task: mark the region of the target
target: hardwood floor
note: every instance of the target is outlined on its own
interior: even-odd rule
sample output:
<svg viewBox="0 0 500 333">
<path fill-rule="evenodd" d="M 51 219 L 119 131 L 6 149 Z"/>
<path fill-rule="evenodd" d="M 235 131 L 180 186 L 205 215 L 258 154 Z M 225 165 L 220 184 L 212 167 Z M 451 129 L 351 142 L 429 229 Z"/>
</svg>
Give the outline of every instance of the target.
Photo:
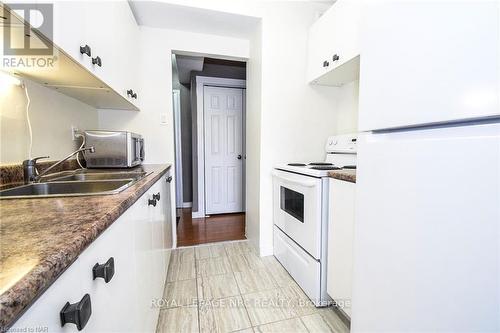
<svg viewBox="0 0 500 333">
<path fill-rule="evenodd" d="M 245 234 L 245 214 L 243 213 L 213 215 L 207 218 L 200 218 L 192 219 L 191 214 L 191 209 L 182 209 L 179 223 L 177 226 L 177 246 L 188 246 L 216 242 L 232 240 L 239 240 L 246 239 Z"/>
</svg>

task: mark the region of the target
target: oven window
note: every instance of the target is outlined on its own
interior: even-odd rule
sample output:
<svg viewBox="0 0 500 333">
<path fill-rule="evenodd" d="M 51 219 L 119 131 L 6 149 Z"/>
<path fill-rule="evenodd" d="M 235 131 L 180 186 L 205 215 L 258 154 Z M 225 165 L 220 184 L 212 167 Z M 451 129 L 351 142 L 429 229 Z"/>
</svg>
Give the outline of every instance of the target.
<svg viewBox="0 0 500 333">
<path fill-rule="evenodd" d="M 280 200 L 280 207 L 281 209 L 297 219 L 304 224 L 304 195 L 300 193 L 281 186 L 280 191 L 281 189 Z"/>
</svg>

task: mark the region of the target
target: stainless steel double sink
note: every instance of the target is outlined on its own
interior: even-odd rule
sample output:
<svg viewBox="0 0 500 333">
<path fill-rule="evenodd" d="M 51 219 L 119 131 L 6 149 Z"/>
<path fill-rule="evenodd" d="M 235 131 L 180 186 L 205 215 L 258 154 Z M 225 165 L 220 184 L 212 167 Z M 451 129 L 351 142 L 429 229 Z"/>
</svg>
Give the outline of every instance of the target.
<svg viewBox="0 0 500 333">
<path fill-rule="evenodd" d="M 119 193 L 132 185 L 139 180 L 148 175 L 146 172 L 120 171 L 115 172 L 111 171 L 81 170 L 66 172 L 61 172 L 49 175 L 43 177 L 40 182 L 12 188 L 0 191 L 0 199 L 31 198 L 54 197 L 100 195 L 114 194 Z"/>
</svg>

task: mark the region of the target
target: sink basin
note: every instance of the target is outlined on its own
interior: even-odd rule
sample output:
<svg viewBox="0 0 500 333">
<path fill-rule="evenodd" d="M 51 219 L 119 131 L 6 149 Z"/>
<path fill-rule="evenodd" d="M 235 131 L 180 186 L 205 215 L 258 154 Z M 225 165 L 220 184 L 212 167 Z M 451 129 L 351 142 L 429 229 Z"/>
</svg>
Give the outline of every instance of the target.
<svg viewBox="0 0 500 333">
<path fill-rule="evenodd" d="M 54 197 L 79 196 L 90 195 L 96 195 L 115 194 L 121 192 L 131 185 L 135 181 L 132 179 L 122 179 L 120 180 L 74 181 L 57 181 L 42 183 L 36 183 L 0 191 L 0 199 L 29 198 Z"/>
<path fill-rule="evenodd" d="M 120 180 L 127 179 L 138 180 L 146 176 L 147 172 L 112 172 L 106 173 L 102 172 L 100 173 L 94 172 L 96 173 L 78 173 L 62 176 L 51 177 L 45 180 L 46 182 L 63 181 L 83 181 L 106 180 Z"/>
</svg>

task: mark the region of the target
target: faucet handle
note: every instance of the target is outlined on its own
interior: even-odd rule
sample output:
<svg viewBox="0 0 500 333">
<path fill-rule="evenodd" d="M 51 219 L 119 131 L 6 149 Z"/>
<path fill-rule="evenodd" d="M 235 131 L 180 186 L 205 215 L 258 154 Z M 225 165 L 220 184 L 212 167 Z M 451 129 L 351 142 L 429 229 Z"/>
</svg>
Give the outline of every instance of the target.
<svg viewBox="0 0 500 333">
<path fill-rule="evenodd" d="M 23 161 L 23 171 L 24 183 L 27 184 L 35 181 L 38 173 L 37 168 L 36 162 L 40 159 L 49 158 L 49 156 L 44 156 L 42 157 L 37 157 L 33 159 L 28 159 Z"/>
<path fill-rule="evenodd" d="M 31 160 L 34 161 L 36 164 L 36 161 L 42 159 L 47 159 L 51 157 L 49 156 L 40 156 L 42 157 L 37 157 Z"/>
<path fill-rule="evenodd" d="M 49 158 L 49 156 L 41 156 L 43 157 L 38 157 L 31 159 L 24 160 L 23 163 L 24 166 L 36 166 L 36 164 L 37 160 Z"/>
</svg>

